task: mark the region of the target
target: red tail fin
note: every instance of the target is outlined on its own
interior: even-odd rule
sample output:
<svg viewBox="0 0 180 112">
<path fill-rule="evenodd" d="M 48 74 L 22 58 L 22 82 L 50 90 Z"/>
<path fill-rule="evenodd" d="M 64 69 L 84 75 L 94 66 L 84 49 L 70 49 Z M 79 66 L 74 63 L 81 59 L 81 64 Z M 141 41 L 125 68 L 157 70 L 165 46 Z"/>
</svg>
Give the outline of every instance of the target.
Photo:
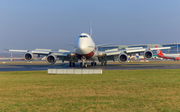
<svg viewBox="0 0 180 112">
<path fill-rule="evenodd" d="M 160 49 L 155 50 L 157 51 L 157 56 L 164 56 L 164 55 Z M 157 46 L 156 47 L 157 49 Z"/>
</svg>

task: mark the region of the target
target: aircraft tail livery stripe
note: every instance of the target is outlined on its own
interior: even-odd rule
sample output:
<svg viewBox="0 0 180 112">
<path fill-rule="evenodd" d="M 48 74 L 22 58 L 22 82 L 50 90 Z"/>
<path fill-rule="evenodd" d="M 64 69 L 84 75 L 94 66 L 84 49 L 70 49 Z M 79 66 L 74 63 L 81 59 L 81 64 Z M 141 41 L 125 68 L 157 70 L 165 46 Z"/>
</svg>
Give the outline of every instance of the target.
<svg viewBox="0 0 180 112">
<path fill-rule="evenodd" d="M 155 50 L 157 51 L 157 56 L 164 56 L 164 55 L 160 49 Z"/>
</svg>

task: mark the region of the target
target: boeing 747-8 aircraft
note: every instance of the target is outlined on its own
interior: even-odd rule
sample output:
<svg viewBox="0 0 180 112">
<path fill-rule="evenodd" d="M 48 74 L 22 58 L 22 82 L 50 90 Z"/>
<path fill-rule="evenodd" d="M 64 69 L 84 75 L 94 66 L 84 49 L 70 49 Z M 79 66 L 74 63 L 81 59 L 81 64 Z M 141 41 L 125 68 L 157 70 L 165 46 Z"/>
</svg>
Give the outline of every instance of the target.
<svg viewBox="0 0 180 112">
<path fill-rule="evenodd" d="M 73 45 L 75 50 L 72 52 L 66 50 L 52 51 L 49 49 L 44 49 L 26 50 L 19 50 L 7 49 L 8 51 L 19 52 L 25 52 L 24 59 L 27 61 L 32 61 L 34 57 L 34 54 L 37 54 L 38 56 L 42 55 L 47 56 L 46 60 L 48 64 L 54 64 L 58 58 L 63 61 L 61 62 L 68 61 L 69 61 L 69 65 L 70 67 L 72 66 L 74 67 L 76 62 L 77 63 L 80 59 L 80 66 L 83 67 L 87 67 L 87 60 L 93 61 L 91 62 L 91 66 L 96 66 L 96 62 L 95 61 L 97 58 L 100 63 L 101 61 L 101 65 L 106 65 L 108 60 L 113 60 L 114 62 L 117 58 L 118 59 L 120 63 L 124 63 L 128 61 L 128 55 L 130 55 L 136 53 L 144 53 L 144 58 L 146 59 L 150 59 L 153 55 L 152 50 L 161 49 L 170 49 L 170 47 L 152 48 L 144 48 L 140 47 L 136 48 L 128 48 L 124 50 L 122 50 L 114 49 L 101 52 L 102 51 L 98 51 L 98 46 L 102 46 L 106 44 L 99 45 L 95 45 L 95 44 L 91 36 L 85 33 L 81 33 L 77 38 L 75 44 Z"/>
</svg>

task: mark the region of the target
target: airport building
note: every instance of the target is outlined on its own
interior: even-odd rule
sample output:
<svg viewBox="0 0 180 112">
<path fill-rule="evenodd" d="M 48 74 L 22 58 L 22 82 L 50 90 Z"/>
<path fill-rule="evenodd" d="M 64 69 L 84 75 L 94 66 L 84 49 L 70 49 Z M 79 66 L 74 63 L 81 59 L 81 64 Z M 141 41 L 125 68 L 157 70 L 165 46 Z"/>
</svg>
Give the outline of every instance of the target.
<svg viewBox="0 0 180 112">
<path fill-rule="evenodd" d="M 162 44 L 162 47 L 171 47 L 171 49 L 167 50 L 166 49 L 164 53 L 177 53 L 178 52 L 179 54 L 180 50 L 180 43 L 176 44 L 178 43 L 174 43 L 170 44 Z"/>
</svg>

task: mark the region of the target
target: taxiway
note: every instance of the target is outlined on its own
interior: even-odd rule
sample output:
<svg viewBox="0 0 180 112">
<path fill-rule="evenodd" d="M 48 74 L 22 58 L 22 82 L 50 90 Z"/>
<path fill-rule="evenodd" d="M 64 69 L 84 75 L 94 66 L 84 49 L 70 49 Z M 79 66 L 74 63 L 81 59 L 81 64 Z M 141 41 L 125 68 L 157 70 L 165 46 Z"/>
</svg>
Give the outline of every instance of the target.
<svg viewBox="0 0 180 112">
<path fill-rule="evenodd" d="M 45 62 L 47 61 L 34 61 L 30 63 L 29 63 L 25 61 L 8 61 L 6 62 L 1 62 L 0 65 L 0 71 L 31 71 L 46 70 L 50 68 L 53 69 L 53 68 L 56 69 L 94 69 L 111 70 L 128 70 L 145 69 L 180 69 L 180 61 L 159 61 L 141 62 L 131 62 L 123 64 L 118 62 L 109 62 L 108 61 L 107 66 L 101 66 L 100 63 L 97 63 L 97 66 L 91 66 L 90 63 L 89 63 L 87 68 L 81 68 L 78 62 L 76 65 L 76 67 L 69 67 L 69 64 L 67 63 L 61 63 L 60 61 L 53 65 L 49 65 Z"/>
</svg>

